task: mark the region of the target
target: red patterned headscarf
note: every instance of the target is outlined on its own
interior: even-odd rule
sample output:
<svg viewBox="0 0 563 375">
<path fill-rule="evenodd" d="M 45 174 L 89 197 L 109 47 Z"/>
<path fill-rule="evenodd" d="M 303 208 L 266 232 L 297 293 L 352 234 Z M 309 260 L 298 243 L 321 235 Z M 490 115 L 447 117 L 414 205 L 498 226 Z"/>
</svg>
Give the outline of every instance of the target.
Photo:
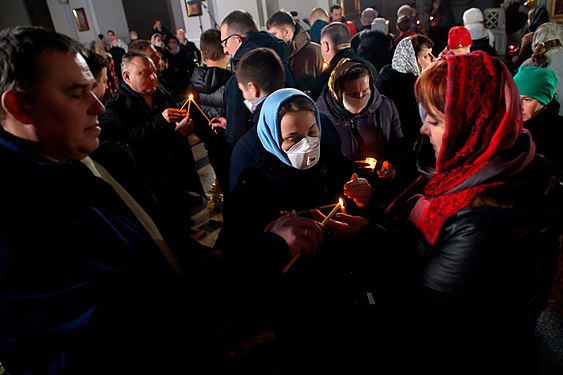
<svg viewBox="0 0 563 375">
<path fill-rule="evenodd" d="M 477 51 L 470 54 L 444 56 L 448 64 L 445 109 L 445 129 L 440 150 L 436 162 L 436 172 L 427 182 L 423 190 L 423 195 L 417 202 L 410 215 L 411 220 L 431 244 L 434 244 L 445 221 L 470 205 L 478 194 L 492 187 L 506 183 L 507 179 L 525 168 L 533 160 L 535 146 L 529 134 L 523 127 L 520 99 L 517 88 L 509 71 L 501 61 L 481 51 Z"/>
</svg>

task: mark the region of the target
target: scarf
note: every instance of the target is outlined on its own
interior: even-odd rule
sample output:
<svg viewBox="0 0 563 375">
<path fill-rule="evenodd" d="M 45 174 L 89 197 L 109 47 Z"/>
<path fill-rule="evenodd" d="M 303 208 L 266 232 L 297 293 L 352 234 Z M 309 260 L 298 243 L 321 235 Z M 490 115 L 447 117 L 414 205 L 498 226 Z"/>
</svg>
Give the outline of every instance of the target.
<svg viewBox="0 0 563 375">
<path fill-rule="evenodd" d="M 442 145 L 436 161 L 436 172 L 427 182 L 410 215 L 410 219 L 432 245 L 436 242 L 443 224 L 462 209 L 471 205 L 477 195 L 493 187 L 506 184 L 508 178 L 518 173 L 532 161 L 535 151 L 535 146 L 528 131 L 523 129 L 521 109 L 518 91 L 510 73 L 501 61 L 481 51 L 477 51 L 470 54 L 445 56 L 448 66 L 445 112 L 445 124 L 446 128 L 442 141 Z"/>
<path fill-rule="evenodd" d="M 263 105 L 261 110 L 257 127 L 258 136 L 264 148 L 270 153 L 276 156 L 282 162 L 291 167 L 293 167 L 286 153 L 281 147 L 282 138 L 280 128 L 281 119 L 279 117 L 279 111 L 281 106 L 290 99 L 296 96 L 303 96 L 310 100 L 314 105 L 314 101 L 306 94 L 299 90 L 292 88 L 283 88 L 272 93 L 263 101 Z M 321 123 L 318 109 L 315 113 L 317 124 L 319 128 L 319 134 L 321 134 Z"/>
</svg>

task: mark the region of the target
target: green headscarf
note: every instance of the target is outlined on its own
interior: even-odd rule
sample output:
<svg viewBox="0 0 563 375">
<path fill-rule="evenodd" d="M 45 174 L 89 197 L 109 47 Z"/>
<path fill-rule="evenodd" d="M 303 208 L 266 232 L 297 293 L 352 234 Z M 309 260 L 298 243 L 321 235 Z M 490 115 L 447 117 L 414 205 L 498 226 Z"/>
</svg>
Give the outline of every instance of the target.
<svg viewBox="0 0 563 375">
<path fill-rule="evenodd" d="M 537 100 L 543 105 L 547 105 L 554 97 L 558 83 L 557 77 L 555 72 L 549 68 L 530 66 L 521 66 L 514 78 L 517 87 L 520 94 Z"/>
</svg>

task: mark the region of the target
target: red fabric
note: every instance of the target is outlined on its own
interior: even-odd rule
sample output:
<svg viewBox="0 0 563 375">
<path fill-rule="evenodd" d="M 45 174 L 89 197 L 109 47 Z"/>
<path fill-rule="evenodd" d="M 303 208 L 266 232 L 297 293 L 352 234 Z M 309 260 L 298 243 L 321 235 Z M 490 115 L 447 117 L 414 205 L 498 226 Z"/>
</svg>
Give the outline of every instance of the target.
<svg viewBox="0 0 563 375">
<path fill-rule="evenodd" d="M 429 242 L 434 244 L 445 221 L 472 203 L 476 195 L 494 186 L 505 183 L 501 181 L 490 181 L 480 184 L 476 184 L 456 192 L 451 191 L 480 171 L 495 157 L 512 147 L 519 136 L 523 131 L 521 109 L 518 91 L 510 73 L 501 61 L 480 51 L 469 54 L 443 56 L 448 65 L 445 113 L 445 131 L 436 163 L 436 173 L 428 181 L 423 190 L 423 196 L 417 203 L 411 213 L 410 218 L 417 228 L 422 231 Z M 526 164 L 530 162 L 532 158 L 527 158 Z"/>
<path fill-rule="evenodd" d="M 473 44 L 469 30 L 463 26 L 455 26 L 450 29 L 448 35 L 448 47 L 450 50 L 472 45 Z"/>
</svg>

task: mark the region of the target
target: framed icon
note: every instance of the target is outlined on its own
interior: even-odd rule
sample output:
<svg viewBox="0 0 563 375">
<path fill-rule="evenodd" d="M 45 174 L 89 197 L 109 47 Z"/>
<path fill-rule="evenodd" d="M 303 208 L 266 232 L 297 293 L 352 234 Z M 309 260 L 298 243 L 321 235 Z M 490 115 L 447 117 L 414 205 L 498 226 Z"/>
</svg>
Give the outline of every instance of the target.
<svg viewBox="0 0 563 375">
<path fill-rule="evenodd" d="M 72 10 L 79 32 L 80 31 L 87 31 L 89 30 L 89 26 L 84 8 L 76 8 Z"/>
<path fill-rule="evenodd" d="M 201 1 L 186 0 L 186 7 L 188 15 L 188 17 L 200 16 L 204 13 L 202 13 L 202 8 Z"/>
<path fill-rule="evenodd" d="M 563 20 L 563 0 L 552 0 L 551 3 L 551 9 L 550 20 L 554 22 Z"/>
</svg>

